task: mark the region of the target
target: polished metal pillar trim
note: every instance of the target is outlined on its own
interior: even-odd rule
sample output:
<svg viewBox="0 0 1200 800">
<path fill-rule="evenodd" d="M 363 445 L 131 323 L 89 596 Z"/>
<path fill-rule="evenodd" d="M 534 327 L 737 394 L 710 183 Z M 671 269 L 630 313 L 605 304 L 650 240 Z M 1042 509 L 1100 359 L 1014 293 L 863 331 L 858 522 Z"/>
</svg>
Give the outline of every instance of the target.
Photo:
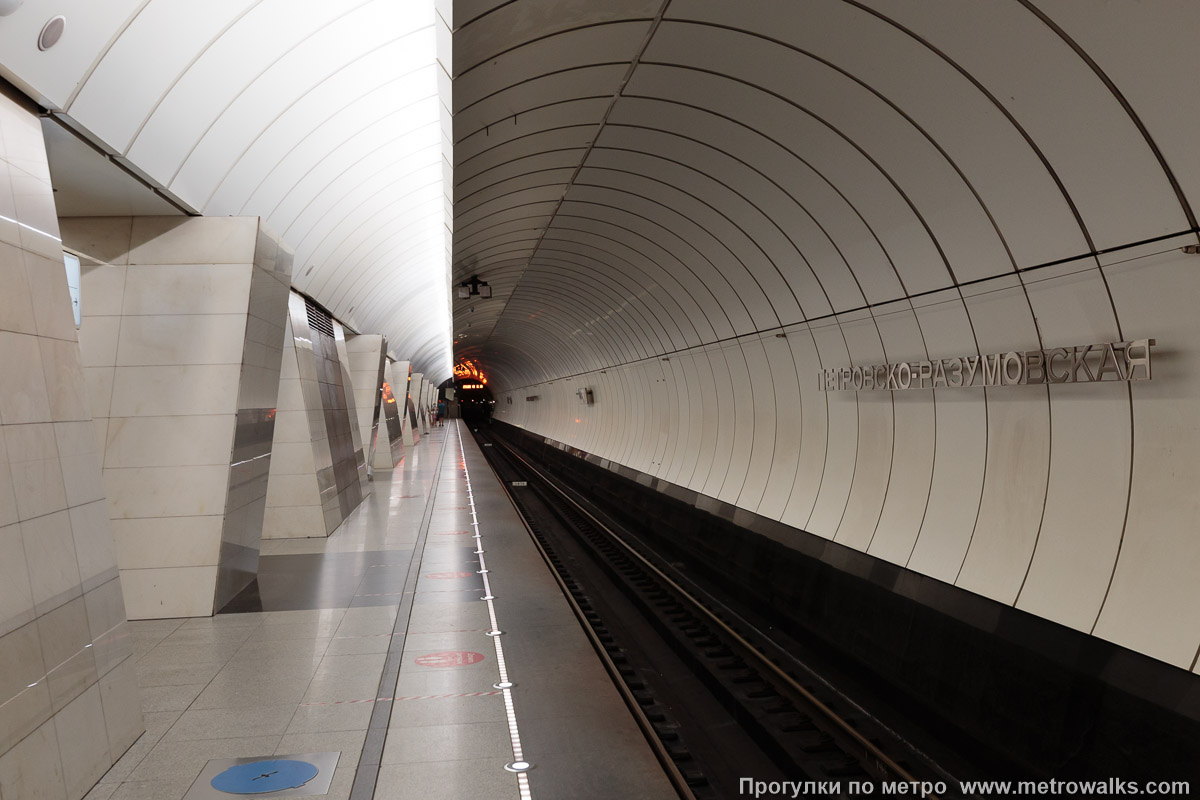
<svg viewBox="0 0 1200 800">
<path fill-rule="evenodd" d="M 214 610 L 220 609 L 256 577 L 263 528 L 283 353 L 283 347 L 293 255 L 273 237 L 262 230 L 260 224 L 252 265 L 233 440 L 214 596 Z"/>
</svg>

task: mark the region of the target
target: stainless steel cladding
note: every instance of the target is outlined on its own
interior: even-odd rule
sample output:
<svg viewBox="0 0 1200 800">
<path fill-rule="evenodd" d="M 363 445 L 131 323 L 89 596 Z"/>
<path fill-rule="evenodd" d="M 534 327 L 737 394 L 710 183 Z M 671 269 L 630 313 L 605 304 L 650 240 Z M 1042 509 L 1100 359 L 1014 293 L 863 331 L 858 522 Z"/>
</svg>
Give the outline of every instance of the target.
<svg viewBox="0 0 1200 800">
<path fill-rule="evenodd" d="M 363 494 L 359 470 L 364 470 L 360 446 L 356 447 L 354 432 L 334 326 L 327 313 L 294 292 L 288 301 L 300 379 L 310 431 L 315 470 L 326 535 L 332 532 L 361 501 Z"/>
<path fill-rule="evenodd" d="M 214 607 L 220 609 L 255 577 L 263 528 L 274 432 L 292 264 L 292 254 L 260 227 L 252 268 L 235 429 L 222 530 Z"/>
<path fill-rule="evenodd" d="M 1135 341 L 1084 345 L 930 360 L 827 369 L 817 372 L 820 391 L 889 391 L 932 388 L 959 388 L 1151 380 L 1151 349 L 1156 343 L 1154 339 L 1140 339 Z"/>
</svg>

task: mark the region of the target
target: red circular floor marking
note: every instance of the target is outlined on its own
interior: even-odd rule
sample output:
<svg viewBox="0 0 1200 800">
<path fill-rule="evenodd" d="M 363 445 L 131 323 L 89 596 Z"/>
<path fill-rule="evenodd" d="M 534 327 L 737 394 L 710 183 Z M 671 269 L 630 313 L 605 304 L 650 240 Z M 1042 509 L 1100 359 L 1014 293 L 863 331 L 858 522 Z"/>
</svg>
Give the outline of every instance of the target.
<svg viewBox="0 0 1200 800">
<path fill-rule="evenodd" d="M 470 577 L 474 574 L 470 572 L 460 572 L 447 571 L 445 572 L 438 572 L 426 574 L 424 577 L 434 579 L 447 579 L 466 578 Z"/>
<path fill-rule="evenodd" d="M 415 663 L 420 666 L 440 668 L 459 667 L 478 663 L 484 660 L 484 656 L 480 653 L 468 651 L 450 651 L 423 655 L 416 658 Z"/>
</svg>

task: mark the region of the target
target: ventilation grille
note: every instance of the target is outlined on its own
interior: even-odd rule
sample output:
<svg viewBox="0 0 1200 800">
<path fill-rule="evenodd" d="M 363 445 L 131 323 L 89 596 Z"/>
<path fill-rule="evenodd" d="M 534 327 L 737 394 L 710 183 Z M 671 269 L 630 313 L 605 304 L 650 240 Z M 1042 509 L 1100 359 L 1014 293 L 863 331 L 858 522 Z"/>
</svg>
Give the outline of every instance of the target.
<svg viewBox="0 0 1200 800">
<path fill-rule="evenodd" d="M 307 317 L 310 328 L 315 331 L 323 333 L 331 337 L 335 336 L 331 318 L 330 315 L 308 298 L 305 298 Z"/>
</svg>

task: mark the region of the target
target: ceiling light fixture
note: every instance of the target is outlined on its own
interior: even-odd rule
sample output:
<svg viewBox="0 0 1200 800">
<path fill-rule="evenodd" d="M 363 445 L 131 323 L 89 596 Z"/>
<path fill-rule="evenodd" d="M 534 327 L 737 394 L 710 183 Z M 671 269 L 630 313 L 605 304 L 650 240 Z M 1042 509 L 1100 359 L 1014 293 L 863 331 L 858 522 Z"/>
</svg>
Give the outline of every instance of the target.
<svg viewBox="0 0 1200 800">
<path fill-rule="evenodd" d="M 457 288 L 457 295 L 458 299 L 469 299 L 472 297 L 478 297 L 482 299 L 492 298 L 492 290 L 486 281 L 481 281 L 476 274 L 468 280 L 461 283 Z"/>
</svg>

